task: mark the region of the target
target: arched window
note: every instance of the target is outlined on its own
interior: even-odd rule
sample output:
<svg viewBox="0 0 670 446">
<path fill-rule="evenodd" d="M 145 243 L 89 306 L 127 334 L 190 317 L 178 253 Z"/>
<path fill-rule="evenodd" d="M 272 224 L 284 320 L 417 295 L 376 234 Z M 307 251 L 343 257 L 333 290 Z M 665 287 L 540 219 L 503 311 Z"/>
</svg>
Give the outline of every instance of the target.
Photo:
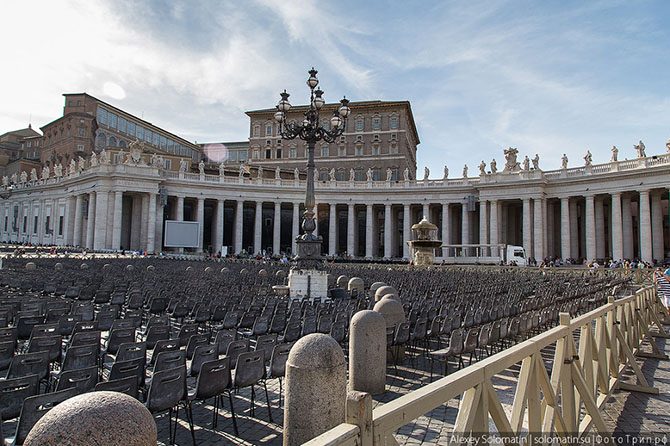
<svg viewBox="0 0 670 446">
<path fill-rule="evenodd" d="M 260 137 L 260 131 L 261 127 L 259 124 L 255 124 L 253 127 L 253 137 Z"/>
<path fill-rule="evenodd" d="M 348 175 L 347 171 L 343 168 L 338 168 L 336 171 L 336 180 L 339 181 L 344 181 L 348 180 Z"/>
<path fill-rule="evenodd" d="M 118 146 L 122 148 L 126 148 L 127 146 L 127 144 L 125 140 L 119 140 L 118 145 Z"/>
<path fill-rule="evenodd" d="M 358 116 L 355 120 L 355 131 L 360 132 L 364 130 L 364 119 L 362 116 Z"/>
<path fill-rule="evenodd" d="M 381 173 L 381 169 L 376 167 L 372 169 L 372 174 L 373 181 L 378 181 L 382 180 Z"/>
<path fill-rule="evenodd" d="M 375 115 L 372 119 L 372 130 L 381 130 L 381 118 L 379 115 Z"/>
<path fill-rule="evenodd" d="M 394 114 L 390 116 L 389 121 L 389 125 L 390 129 L 398 129 L 399 125 L 399 120 L 397 115 L 395 114 Z"/>
<path fill-rule="evenodd" d="M 108 145 L 113 147 L 117 146 L 117 140 L 114 136 L 110 136 L 108 140 Z"/>
<path fill-rule="evenodd" d="M 107 139 L 105 134 L 101 132 L 99 132 L 96 137 L 95 143 L 95 147 L 99 149 L 100 149 L 104 148 L 107 144 Z"/>
<path fill-rule="evenodd" d="M 322 170 L 319 170 L 319 180 L 322 181 L 328 181 L 329 179 L 329 174 L 328 170 L 324 169 L 320 169 Z"/>
</svg>

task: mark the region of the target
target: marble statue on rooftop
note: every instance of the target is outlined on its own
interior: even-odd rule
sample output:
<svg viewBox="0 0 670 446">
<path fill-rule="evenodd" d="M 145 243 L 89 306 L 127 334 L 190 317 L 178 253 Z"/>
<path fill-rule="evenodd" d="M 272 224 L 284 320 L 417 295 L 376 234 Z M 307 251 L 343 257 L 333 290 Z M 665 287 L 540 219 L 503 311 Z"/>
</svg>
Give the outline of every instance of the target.
<svg viewBox="0 0 670 446">
<path fill-rule="evenodd" d="M 45 165 L 42 170 L 41 176 L 44 181 L 48 180 L 50 175 L 50 169 L 48 165 Z"/>
<path fill-rule="evenodd" d="M 56 177 L 57 178 L 58 178 L 62 177 L 63 173 L 63 169 L 62 165 L 63 164 L 57 163 L 54 168 L 54 173 Z"/>
<path fill-rule="evenodd" d="M 205 173 L 205 164 L 203 160 L 201 160 L 198 165 L 198 167 L 200 175 L 204 175 Z"/>
<path fill-rule="evenodd" d="M 77 171 L 77 167 L 76 162 L 74 159 L 71 159 L 69 169 L 69 175 L 75 175 Z"/>
<path fill-rule="evenodd" d="M 444 165 L 443 179 L 448 179 L 449 174 L 449 170 L 448 166 Z"/>
<path fill-rule="evenodd" d="M 534 158 L 532 159 L 533 169 L 538 170 L 539 170 L 539 154 L 535 154 Z"/>
<path fill-rule="evenodd" d="M 20 182 L 22 183 L 26 183 L 28 178 L 28 175 L 26 171 L 22 171 L 20 175 Z"/>
<path fill-rule="evenodd" d="M 336 181 L 335 173 L 335 169 L 333 168 L 331 168 L 329 172 L 329 180 L 332 182 Z"/>
<path fill-rule="evenodd" d="M 299 180 L 299 170 L 296 166 L 296 168 L 294 168 L 294 180 Z"/>
<path fill-rule="evenodd" d="M 257 171 L 257 178 L 260 180 L 262 180 L 264 176 L 264 169 L 262 166 L 258 166 Z"/>
<path fill-rule="evenodd" d="M 222 177 L 225 175 L 225 164 L 222 162 L 220 162 L 218 168 L 219 166 L 219 176 Z"/>
<path fill-rule="evenodd" d="M 370 169 L 369 167 L 366 173 L 366 178 L 368 182 L 371 181 L 372 181 L 372 177 L 373 175 L 371 167 Z"/>
<path fill-rule="evenodd" d="M 497 173 L 497 163 L 495 159 L 496 158 L 492 159 L 492 160 L 490 164 L 491 173 L 493 174 Z"/>
<path fill-rule="evenodd" d="M 505 162 L 505 166 L 502 172 L 515 172 L 521 169 L 517 161 L 518 149 L 510 147 L 504 150 Z"/>
<path fill-rule="evenodd" d="M 38 181 L 38 177 L 37 173 L 36 168 L 32 168 L 30 174 L 30 178 L 31 182 L 36 182 Z"/>
<path fill-rule="evenodd" d="M 610 162 L 617 162 L 618 160 L 618 148 L 614 145 L 613 144 L 611 151 L 612 153 Z"/>
<path fill-rule="evenodd" d="M 18 177 L 16 172 L 14 172 L 11 177 L 11 182 L 12 184 L 16 184 L 18 181 Z"/>
<path fill-rule="evenodd" d="M 391 181 L 392 177 L 392 170 L 389 168 L 387 168 L 386 171 L 386 182 Z"/>
<path fill-rule="evenodd" d="M 585 166 L 591 166 L 592 164 L 592 155 L 590 151 L 590 150 L 587 149 L 587 152 L 585 156 L 584 155 Z"/>
<path fill-rule="evenodd" d="M 99 163 L 103 165 L 107 165 L 110 164 L 110 158 L 108 154 L 105 149 L 103 149 L 100 154 L 99 159 Z"/>
<path fill-rule="evenodd" d="M 79 156 L 78 159 L 78 167 L 77 167 L 79 172 L 82 172 L 85 168 L 86 167 L 85 160 L 83 157 Z"/>
<path fill-rule="evenodd" d="M 406 167 L 403 172 L 403 177 L 404 181 L 409 181 L 409 169 Z"/>
<path fill-rule="evenodd" d="M 281 172 L 280 167 L 277 166 L 275 170 L 275 179 L 279 180 L 280 178 L 281 180 Z"/>
<path fill-rule="evenodd" d="M 188 165 L 187 161 L 183 158 L 181 158 L 180 161 L 179 168 L 179 172 L 181 172 L 183 173 L 187 171 L 187 165 Z"/>
<path fill-rule="evenodd" d="M 564 153 L 561 159 L 561 163 L 562 169 L 567 169 L 568 165 L 568 158 L 566 154 Z"/>
<path fill-rule="evenodd" d="M 479 171 L 480 175 L 485 175 L 486 173 L 486 163 L 482 160 L 479 166 Z"/>
<path fill-rule="evenodd" d="M 121 164 L 125 162 L 125 156 L 126 154 L 122 147 L 118 153 L 118 163 Z"/>
<path fill-rule="evenodd" d="M 429 179 L 430 171 L 428 167 L 426 166 L 424 169 L 424 180 L 428 180 Z"/>
<path fill-rule="evenodd" d="M 468 178 L 468 168 L 467 164 L 465 164 L 463 169 L 462 176 L 465 180 L 466 179 Z"/>
<path fill-rule="evenodd" d="M 7 187 L 9 184 L 9 179 L 5 174 L 2 178 L 2 186 Z"/>
<path fill-rule="evenodd" d="M 244 176 L 245 172 L 245 166 L 242 162 L 239 167 L 239 177 L 242 178 Z"/>
<path fill-rule="evenodd" d="M 525 156 L 523 163 L 523 170 L 525 171 L 529 171 L 530 167 L 530 161 L 528 156 Z"/>
<path fill-rule="evenodd" d="M 351 168 L 349 172 L 349 181 L 353 182 L 354 180 L 355 182 L 355 172 L 353 168 Z"/>
<path fill-rule="evenodd" d="M 91 167 L 94 167 L 98 165 L 98 161 L 97 154 L 93 151 L 91 155 L 90 160 L 89 162 Z"/>
<path fill-rule="evenodd" d="M 646 148 L 643 142 L 640 139 L 639 144 L 633 146 L 636 149 L 638 158 L 642 158 L 646 157 Z"/>
</svg>

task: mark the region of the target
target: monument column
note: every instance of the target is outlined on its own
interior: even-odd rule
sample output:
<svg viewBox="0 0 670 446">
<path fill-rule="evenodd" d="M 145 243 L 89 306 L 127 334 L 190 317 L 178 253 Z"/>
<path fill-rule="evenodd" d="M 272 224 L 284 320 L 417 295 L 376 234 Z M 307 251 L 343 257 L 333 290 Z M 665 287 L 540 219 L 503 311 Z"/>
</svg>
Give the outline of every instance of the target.
<svg viewBox="0 0 670 446">
<path fill-rule="evenodd" d="M 105 230 L 107 223 L 108 199 L 109 192 L 105 191 L 96 191 L 95 217 L 94 232 L 95 232 L 93 245 L 95 250 L 102 250 L 106 248 L 106 243 Z"/>
<path fill-rule="evenodd" d="M 257 201 L 255 208 L 255 215 L 254 238 L 254 249 L 255 253 L 260 253 L 262 250 L 262 211 L 263 201 Z"/>
<path fill-rule="evenodd" d="M 522 230 L 523 248 L 525 249 L 527 257 L 535 257 L 532 253 L 532 248 L 531 244 L 532 240 L 531 227 L 531 215 L 530 198 L 523 198 L 522 203 L 522 217 L 523 225 Z"/>
<path fill-rule="evenodd" d="M 606 251 L 605 228 L 605 224 L 604 205 L 602 196 L 595 198 L 595 217 L 596 239 L 596 258 L 603 259 L 607 257 Z"/>
<path fill-rule="evenodd" d="M 111 249 L 120 250 L 121 243 L 122 225 L 122 215 L 123 195 L 123 191 L 114 191 L 113 216 L 113 220 L 112 224 L 113 228 L 112 239 L 112 244 Z"/>
<path fill-rule="evenodd" d="M 624 195 L 622 197 L 622 218 L 623 240 L 623 259 L 632 259 L 634 256 L 633 229 L 632 223 L 631 202 L 630 196 Z"/>
<path fill-rule="evenodd" d="M 279 254 L 281 250 L 281 202 L 277 200 L 274 204 L 273 232 L 273 254 Z"/>
<path fill-rule="evenodd" d="M 649 198 L 649 190 L 641 190 L 639 193 L 639 223 L 640 245 L 640 259 L 646 262 L 651 262 L 653 258 L 652 247 L 652 237 Z"/>
<path fill-rule="evenodd" d="M 481 200 L 479 208 L 479 244 L 489 244 L 489 233 L 488 226 L 489 222 L 488 217 L 487 200 Z M 488 248 L 480 248 L 480 256 L 486 256 L 490 255 Z"/>
<path fill-rule="evenodd" d="M 390 258 L 393 256 L 392 243 L 392 205 L 386 202 L 384 212 L 384 258 Z"/>
<path fill-rule="evenodd" d="M 571 252 L 571 230 L 570 207 L 569 197 L 562 197 L 560 200 L 561 205 L 560 209 L 561 213 L 561 258 L 564 260 L 572 257 Z"/>
<path fill-rule="evenodd" d="M 441 228 L 442 232 L 441 237 L 443 244 L 451 244 L 451 209 L 449 203 L 442 203 L 442 223 Z M 446 257 L 449 255 L 448 248 L 442 248 L 442 256 Z"/>
<path fill-rule="evenodd" d="M 354 229 L 355 231 L 354 219 L 355 207 L 353 203 L 348 203 L 348 215 L 347 238 L 347 252 L 349 256 L 355 256 L 355 246 Z"/>
<path fill-rule="evenodd" d="M 373 257 L 373 204 L 367 204 L 366 209 L 366 240 L 365 257 L 369 258 Z"/>
<path fill-rule="evenodd" d="M 332 202 L 329 206 L 329 237 L 328 244 L 329 242 L 328 252 L 330 256 L 334 256 L 336 253 L 336 248 L 337 244 L 336 235 L 337 234 L 336 227 L 336 204 Z"/>
<path fill-rule="evenodd" d="M 534 242 L 533 257 L 540 262 L 546 257 L 545 253 L 544 234 L 544 228 L 545 230 L 543 215 L 543 198 L 533 198 L 534 206 L 534 226 L 533 230 L 534 234 Z"/>
<path fill-rule="evenodd" d="M 242 250 L 242 245 L 243 241 L 242 239 L 243 231 L 242 233 L 243 215 L 243 208 L 244 202 L 240 199 L 238 199 L 236 206 L 234 238 L 234 244 L 235 254 L 240 254 Z"/>
<path fill-rule="evenodd" d="M 585 197 L 585 234 L 586 254 L 586 258 L 589 262 L 596 259 L 596 238 L 595 215 L 595 209 L 594 196 L 590 195 Z"/>
<path fill-rule="evenodd" d="M 403 258 L 409 258 L 409 247 L 407 242 L 410 240 L 411 221 L 410 218 L 410 204 L 404 204 L 403 213 Z"/>
<path fill-rule="evenodd" d="M 662 263 L 665 257 L 664 248 L 663 217 L 660 191 L 656 191 L 651 194 L 651 219 L 652 241 L 652 257 Z"/>
<path fill-rule="evenodd" d="M 82 226 L 83 218 L 82 214 L 83 206 L 83 194 L 77 194 L 75 201 L 74 215 L 73 230 L 73 239 L 72 244 L 75 246 L 81 246 L 82 240 Z"/>
<path fill-rule="evenodd" d="M 86 235 L 86 248 L 90 250 L 94 247 L 93 241 L 94 233 L 95 210 L 96 206 L 96 192 L 90 192 L 89 195 L 87 222 Z"/>
<path fill-rule="evenodd" d="M 623 231 L 622 224 L 621 193 L 617 192 L 611 194 L 612 212 L 612 254 L 613 260 L 617 261 L 623 259 Z"/>
<path fill-rule="evenodd" d="M 293 205 L 292 228 L 292 245 L 291 250 L 293 255 L 295 256 L 297 252 L 296 244 L 296 240 L 299 235 L 300 221 L 300 215 L 299 211 L 300 203 L 294 201 Z"/>
<path fill-rule="evenodd" d="M 148 194 L 147 236 L 147 247 L 146 249 L 148 254 L 152 254 L 156 252 L 155 246 L 156 236 L 156 215 L 157 211 L 156 200 L 156 194 L 152 193 Z"/>
</svg>

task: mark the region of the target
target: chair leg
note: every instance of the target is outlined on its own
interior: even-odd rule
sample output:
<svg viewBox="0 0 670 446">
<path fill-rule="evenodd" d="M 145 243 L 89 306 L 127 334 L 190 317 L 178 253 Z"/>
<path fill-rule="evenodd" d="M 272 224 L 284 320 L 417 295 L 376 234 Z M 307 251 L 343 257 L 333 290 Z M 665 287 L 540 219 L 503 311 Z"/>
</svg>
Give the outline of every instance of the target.
<svg viewBox="0 0 670 446">
<path fill-rule="evenodd" d="M 218 420 L 219 404 L 219 400 L 220 396 L 218 394 L 215 398 L 214 409 L 212 427 L 215 428 L 218 426 Z"/>
<path fill-rule="evenodd" d="M 281 409 L 282 395 L 282 378 L 280 377 L 278 378 L 279 382 L 279 401 L 278 408 Z"/>
<path fill-rule="evenodd" d="M 195 446 L 196 442 L 195 440 L 194 427 L 192 412 L 192 404 L 188 402 L 185 402 L 185 410 L 189 424 L 192 440 L 192 444 Z"/>
<path fill-rule="evenodd" d="M 173 410 L 174 409 L 170 408 L 168 414 L 169 435 L 169 441 L 172 445 L 173 442 L 172 429 L 172 414 Z"/>
<path fill-rule="evenodd" d="M 252 385 L 251 388 L 251 392 L 250 411 L 250 415 L 253 417 L 255 417 L 255 385 Z"/>
<path fill-rule="evenodd" d="M 230 403 L 231 410 L 233 423 L 235 435 L 239 436 L 237 424 L 236 417 L 234 409 L 234 406 L 232 394 L 230 390 L 228 390 L 229 403 Z"/>
<path fill-rule="evenodd" d="M 266 382 L 267 381 L 263 380 L 263 384 L 265 392 L 266 397 L 267 407 L 269 418 L 269 420 L 272 424 L 273 422 L 271 411 L 271 406 L 268 392 Z"/>
</svg>

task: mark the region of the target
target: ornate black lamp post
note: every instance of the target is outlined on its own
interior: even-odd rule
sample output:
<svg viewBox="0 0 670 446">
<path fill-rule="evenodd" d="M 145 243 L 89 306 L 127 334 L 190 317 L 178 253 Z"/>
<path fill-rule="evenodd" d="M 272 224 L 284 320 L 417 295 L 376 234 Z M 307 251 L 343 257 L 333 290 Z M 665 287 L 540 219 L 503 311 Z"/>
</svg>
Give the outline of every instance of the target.
<svg viewBox="0 0 670 446">
<path fill-rule="evenodd" d="M 306 141 L 308 158 L 307 167 L 307 185 L 304 218 L 302 224 L 304 234 L 297 238 L 297 254 L 295 258 L 302 265 L 318 263 L 321 257 L 321 246 L 322 238 L 313 234 L 316 227 L 314 208 L 315 204 L 314 187 L 314 152 L 316 142 L 323 140 L 333 143 L 336 138 L 344 133 L 347 119 L 350 113 L 349 101 L 344 97 L 330 119 L 330 130 L 320 126 L 319 112 L 325 103 L 322 90 L 316 88 L 319 82 L 317 78 L 317 71 L 313 67 L 309 72 L 307 83 L 310 89 L 310 103 L 301 123 L 287 122 L 287 113 L 291 107 L 288 99 L 290 95 L 285 91 L 280 94 L 281 98 L 277 106 L 277 111 L 274 116 L 279 124 L 279 131 L 283 139 L 293 139 L 297 138 Z"/>
</svg>

